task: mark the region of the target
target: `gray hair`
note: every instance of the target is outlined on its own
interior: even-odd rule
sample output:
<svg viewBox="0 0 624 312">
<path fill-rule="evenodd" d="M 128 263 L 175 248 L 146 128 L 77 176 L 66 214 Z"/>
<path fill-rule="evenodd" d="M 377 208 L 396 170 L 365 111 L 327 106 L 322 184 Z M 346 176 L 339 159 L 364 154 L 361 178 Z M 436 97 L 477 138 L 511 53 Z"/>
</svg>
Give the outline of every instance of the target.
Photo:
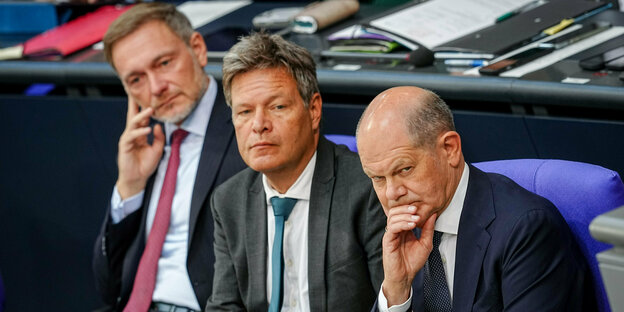
<svg viewBox="0 0 624 312">
<path fill-rule="evenodd" d="M 178 36 L 187 46 L 190 46 L 190 39 L 194 31 L 187 17 L 176 9 L 175 5 L 158 2 L 152 2 L 150 3 L 140 3 L 135 5 L 127 11 L 120 15 L 109 27 L 103 39 L 104 47 L 104 51 L 107 61 L 115 68 L 112 57 L 112 49 L 114 44 L 121 39 L 127 36 L 144 24 L 151 21 L 158 21 L 162 22 L 170 28 L 172 32 Z"/>
<path fill-rule="evenodd" d="M 315 63 L 311 55 L 306 49 L 284 39 L 277 35 L 271 35 L 261 32 L 249 35 L 241 38 L 239 42 L 232 47 L 224 57 L 223 62 L 223 76 L 222 81 L 226 100 L 228 105 L 231 106 L 231 84 L 233 79 L 236 75 L 258 69 L 275 68 L 284 68 L 290 73 L 296 82 L 298 91 L 304 102 L 304 106 L 307 108 L 314 94 L 319 92 Z"/>
<path fill-rule="evenodd" d="M 420 105 L 409 105 L 408 109 L 405 113 L 405 124 L 407 131 L 415 146 L 419 147 L 423 146 L 428 147 L 435 145 L 437 138 L 443 132 L 456 130 L 454 123 L 452 112 L 446 103 L 436 94 L 429 90 L 423 90 L 425 91 L 420 100 Z"/>
</svg>

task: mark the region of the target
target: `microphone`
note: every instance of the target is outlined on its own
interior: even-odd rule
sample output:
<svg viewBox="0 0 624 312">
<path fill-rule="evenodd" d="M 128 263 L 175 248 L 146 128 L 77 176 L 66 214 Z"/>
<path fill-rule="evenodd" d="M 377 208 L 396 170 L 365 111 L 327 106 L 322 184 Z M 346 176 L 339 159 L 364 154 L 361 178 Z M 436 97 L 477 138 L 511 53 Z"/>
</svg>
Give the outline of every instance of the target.
<svg viewBox="0 0 624 312">
<path fill-rule="evenodd" d="M 327 50 L 321 51 L 321 56 L 326 58 L 335 59 L 356 59 L 371 60 L 375 59 L 394 60 L 406 62 L 417 67 L 425 67 L 433 64 L 434 60 L 434 55 L 432 51 L 424 47 L 420 46 L 416 49 L 408 53 L 370 53 L 329 51 Z"/>
</svg>

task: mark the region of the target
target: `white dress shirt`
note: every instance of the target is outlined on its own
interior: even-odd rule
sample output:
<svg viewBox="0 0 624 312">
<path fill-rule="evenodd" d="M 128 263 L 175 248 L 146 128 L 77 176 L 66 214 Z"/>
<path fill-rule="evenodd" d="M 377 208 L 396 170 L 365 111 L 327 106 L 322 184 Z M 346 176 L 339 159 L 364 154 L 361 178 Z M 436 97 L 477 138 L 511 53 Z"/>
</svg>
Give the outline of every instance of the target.
<svg viewBox="0 0 624 312">
<path fill-rule="evenodd" d="M 457 188 L 448 207 L 438 216 L 435 226 L 435 230 L 443 233 L 441 238 L 440 245 L 438 249 L 440 253 L 445 272 L 448 287 L 452 301 L 453 295 L 454 272 L 456 257 L 456 249 L 458 229 L 467 189 L 469 174 L 469 169 L 468 165 L 464 163 L 464 169 Z M 407 311 L 411 306 L 411 301 L 414 290 L 410 290 L 410 295 L 407 301 L 400 305 L 396 305 L 389 308 L 387 307 L 388 303 L 383 292 L 383 284 L 378 297 L 378 310 L 384 312 L 398 312 Z"/>
<path fill-rule="evenodd" d="M 272 251 L 275 229 L 275 218 L 270 200 L 273 196 L 294 198 L 298 200 L 285 223 L 283 243 L 284 267 L 284 276 L 282 312 L 296 311 L 305 312 L 310 312 L 308 281 L 308 229 L 310 194 L 317 156 L 316 151 L 303 172 L 285 194 L 280 194 L 270 186 L 264 174 L 262 179 L 267 202 L 267 232 L 268 236 L 267 286 L 267 298 L 271 298 L 272 287 L 271 283 L 272 271 Z"/>
<path fill-rule="evenodd" d="M 175 194 L 173 199 L 170 223 L 158 264 L 157 278 L 152 300 L 183 306 L 196 310 L 201 310 L 195 295 L 186 266 L 188 247 L 189 225 L 191 200 L 206 129 L 210 118 L 217 92 L 217 84 L 212 76 L 210 82 L 207 90 L 194 110 L 179 127 L 189 132 L 187 136 L 180 146 L 180 163 L 178 168 Z M 165 123 L 164 127 L 167 143 L 157 169 L 147 214 L 145 238 L 147 239 L 153 223 L 171 151 L 169 142 L 171 134 L 178 128 L 175 124 Z M 140 208 L 144 195 L 143 191 L 123 201 L 115 186 L 111 201 L 111 218 L 113 223 L 118 223 L 125 217 Z"/>
</svg>

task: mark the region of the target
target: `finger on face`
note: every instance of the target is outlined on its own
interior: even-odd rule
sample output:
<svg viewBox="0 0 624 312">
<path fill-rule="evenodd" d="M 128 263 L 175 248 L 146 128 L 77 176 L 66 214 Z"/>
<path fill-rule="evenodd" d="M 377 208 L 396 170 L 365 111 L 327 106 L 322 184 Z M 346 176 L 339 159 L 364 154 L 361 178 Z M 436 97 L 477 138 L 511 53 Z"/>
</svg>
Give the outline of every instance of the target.
<svg viewBox="0 0 624 312">
<path fill-rule="evenodd" d="M 410 205 L 404 205 L 395 207 L 389 209 L 387 213 L 387 217 L 390 218 L 395 215 L 401 215 L 405 214 L 412 215 L 416 215 L 417 211 L 417 207 Z"/>
<path fill-rule="evenodd" d="M 128 100 L 127 121 L 130 121 L 139 111 L 139 107 L 137 103 L 135 101 L 132 96 L 128 95 Z"/>
<path fill-rule="evenodd" d="M 150 118 L 153 114 L 153 110 L 150 106 L 140 112 L 134 116 L 129 120 L 128 127 L 132 129 L 141 127 L 145 127 L 149 125 L 150 119 Z"/>
</svg>

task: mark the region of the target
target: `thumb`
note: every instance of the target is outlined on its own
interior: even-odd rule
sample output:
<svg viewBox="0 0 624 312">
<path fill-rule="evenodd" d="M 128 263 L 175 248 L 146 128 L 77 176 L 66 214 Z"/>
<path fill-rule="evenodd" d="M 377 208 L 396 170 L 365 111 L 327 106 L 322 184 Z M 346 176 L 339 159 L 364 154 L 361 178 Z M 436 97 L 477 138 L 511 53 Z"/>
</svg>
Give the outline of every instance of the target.
<svg viewBox="0 0 624 312">
<path fill-rule="evenodd" d="M 435 226 L 435 222 L 437 218 L 437 214 L 432 214 L 427 220 L 424 225 L 422 229 L 421 236 L 421 241 L 430 249 L 432 249 L 433 245 L 433 237 Z"/>
<path fill-rule="evenodd" d="M 153 137 L 154 137 L 152 146 L 154 149 L 162 152 L 165 142 L 165 135 L 163 131 L 162 127 L 160 124 L 156 124 L 153 129 Z"/>
</svg>

